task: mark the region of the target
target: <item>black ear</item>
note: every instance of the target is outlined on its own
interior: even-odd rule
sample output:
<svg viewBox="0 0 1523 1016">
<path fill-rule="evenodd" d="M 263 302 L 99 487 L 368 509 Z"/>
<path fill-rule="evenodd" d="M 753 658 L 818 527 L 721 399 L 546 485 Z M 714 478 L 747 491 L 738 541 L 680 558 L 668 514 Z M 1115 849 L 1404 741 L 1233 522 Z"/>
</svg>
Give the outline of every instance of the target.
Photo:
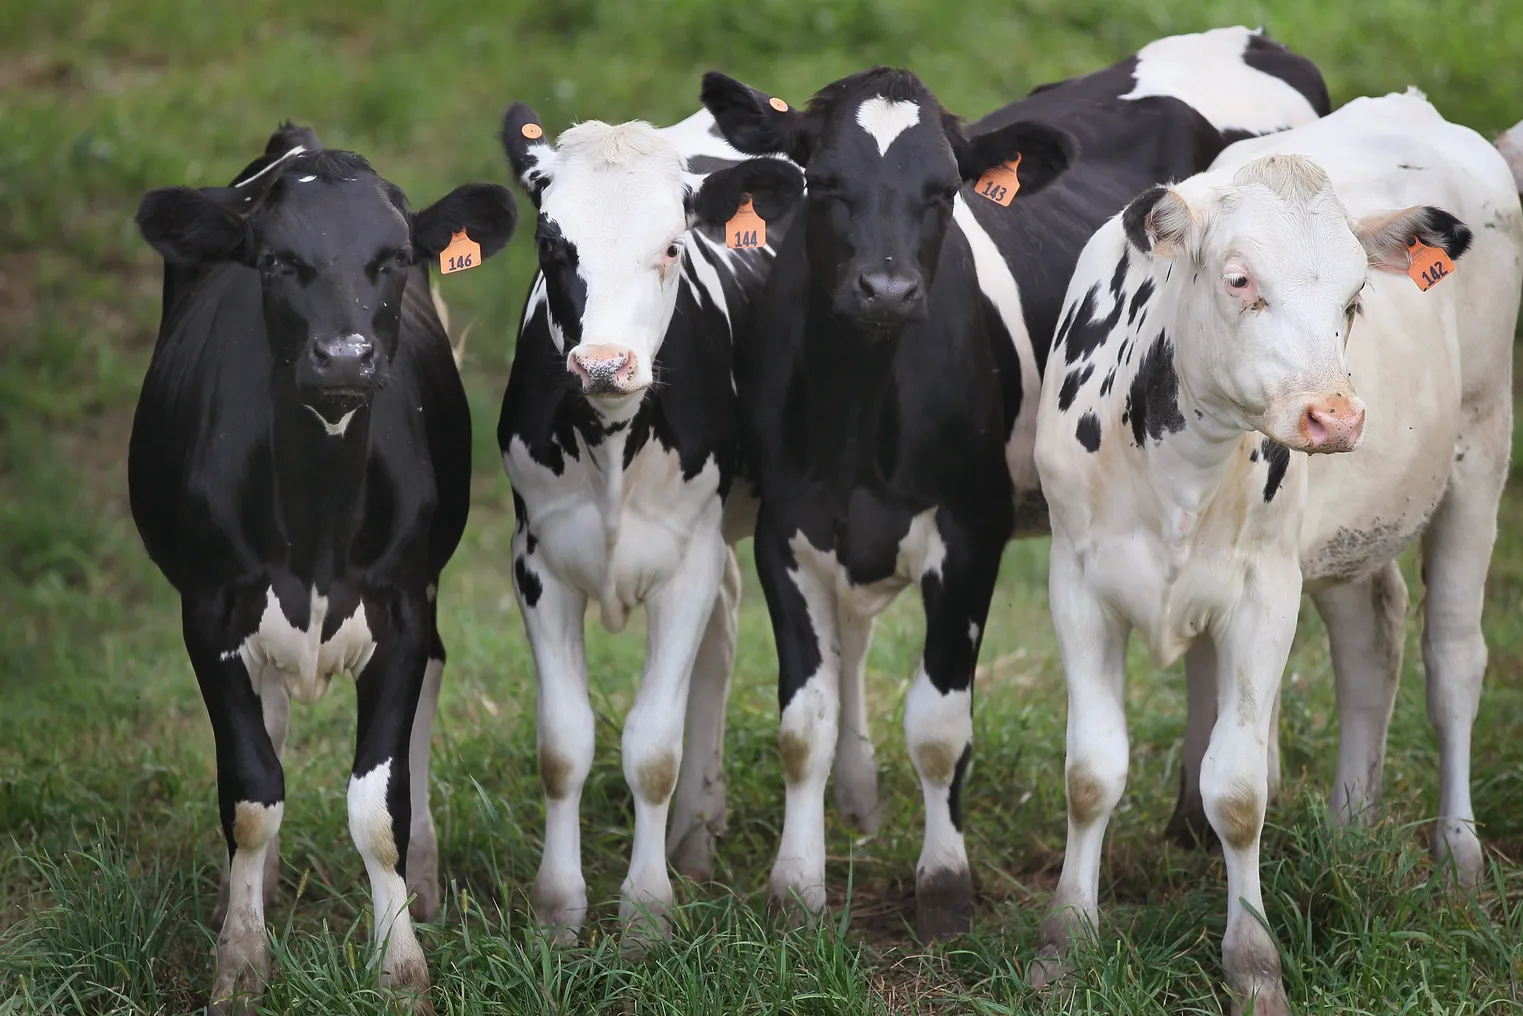
<svg viewBox="0 0 1523 1016">
<path fill-rule="evenodd" d="M 481 247 L 483 260 L 502 250 L 512 235 L 517 221 L 516 203 L 508 188 L 494 184 L 467 184 L 459 187 L 413 218 L 412 233 L 414 246 L 430 257 L 436 256 L 448 246 L 454 233 L 462 230 Z"/>
<path fill-rule="evenodd" d="M 1078 156 L 1077 140 L 1067 132 L 1039 123 L 1019 121 L 1001 128 L 970 138 L 963 137 L 960 131 L 950 133 L 960 173 L 965 181 L 976 181 L 990 169 L 1019 157 L 1017 198 L 1028 196 L 1044 187 L 1067 171 Z"/>
<path fill-rule="evenodd" d="M 181 267 L 191 267 L 209 261 L 244 259 L 251 248 L 246 222 L 234 212 L 194 189 L 186 187 L 154 189 L 143 196 L 136 219 L 137 224 L 145 240 L 170 264 Z"/>
<path fill-rule="evenodd" d="M 756 158 L 709 174 L 691 201 L 691 213 L 695 222 L 704 226 L 722 228 L 734 215 L 747 194 L 751 195 L 753 207 L 763 220 L 770 222 L 782 217 L 798 203 L 804 192 L 804 175 L 796 166 L 776 158 Z"/>
<path fill-rule="evenodd" d="M 800 165 L 806 165 L 810 154 L 812 136 L 807 126 L 805 115 L 794 109 L 781 99 L 767 95 L 717 71 L 709 71 L 703 78 L 700 99 L 714 117 L 719 130 L 729 144 L 740 152 L 752 155 L 786 155 Z"/>
<path fill-rule="evenodd" d="M 550 167 L 553 160 L 554 150 L 535 111 L 523 102 L 514 103 L 505 113 L 499 137 L 515 176 L 538 208 L 540 196 L 550 180 Z"/>
</svg>

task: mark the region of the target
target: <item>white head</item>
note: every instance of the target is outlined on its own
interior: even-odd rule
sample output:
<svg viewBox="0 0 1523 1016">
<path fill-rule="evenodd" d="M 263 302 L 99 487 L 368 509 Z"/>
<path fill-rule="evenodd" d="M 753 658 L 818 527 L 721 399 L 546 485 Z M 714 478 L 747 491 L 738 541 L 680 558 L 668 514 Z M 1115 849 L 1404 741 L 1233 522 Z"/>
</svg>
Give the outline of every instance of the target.
<svg viewBox="0 0 1523 1016">
<path fill-rule="evenodd" d="M 1468 248 L 1471 230 L 1445 211 L 1424 205 L 1352 220 L 1322 168 L 1305 156 L 1276 154 L 1247 163 L 1224 185 L 1208 174 L 1142 193 L 1122 214 L 1130 244 L 1157 265 L 1162 290 L 1175 290 L 1174 343 L 1181 384 L 1198 403 L 1228 424 L 1263 433 L 1288 447 L 1309 452 L 1352 451 L 1362 438 L 1365 405 L 1354 390 L 1345 362 L 1345 348 L 1359 315 L 1359 299 L 1372 269 L 1405 272 L 1409 265 L 1408 244 L 1414 237 L 1457 258 Z"/>
<path fill-rule="evenodd" d="M 629 416 L 654 380 L 653 367 L 677 305 L 685 257 L 694 226 L 724 226 L 747 194 L 754 192 L 754 207 L 765 218 L 778 214 L 802 194 L 802 174 L 779 160 L 755 159 L 709 174 L 694 194 L 686 159 L 663 133 L 643 121 L 614 125 L 592 120 L 569 128 L 551 145 L 532 109 L 517 103 L 506 114 L 501 138 L 516 174 L 538 209 L 536 241 L 553 333 L 566 355 L 566 366 L 599 413 Z"/>
</svg>

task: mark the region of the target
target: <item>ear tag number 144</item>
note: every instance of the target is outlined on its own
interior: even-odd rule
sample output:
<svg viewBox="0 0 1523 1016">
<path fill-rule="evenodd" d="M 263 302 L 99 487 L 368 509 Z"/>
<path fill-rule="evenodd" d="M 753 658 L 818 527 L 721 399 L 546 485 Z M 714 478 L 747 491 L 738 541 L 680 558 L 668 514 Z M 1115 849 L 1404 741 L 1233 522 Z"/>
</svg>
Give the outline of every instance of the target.
<svg viewBox="0 0 1523 1016">
<path fill-rule="evenodd" d="M 726 246 L 731 249 L 752 249 L 766 246 L 766 223 L 754 209 L 751 194 L 745 194 L 742 198 L 742 202 L 735 214 L 726 224 Z"/>
<path fill-rule="evenodd" d="M 440 272 L 445 275 L 475 267 L 481 262 L 481 254 L 480 245 L 469 238 L 465 230 L 454 232 L 450 243 L 439 255 Z"/>
</svg>

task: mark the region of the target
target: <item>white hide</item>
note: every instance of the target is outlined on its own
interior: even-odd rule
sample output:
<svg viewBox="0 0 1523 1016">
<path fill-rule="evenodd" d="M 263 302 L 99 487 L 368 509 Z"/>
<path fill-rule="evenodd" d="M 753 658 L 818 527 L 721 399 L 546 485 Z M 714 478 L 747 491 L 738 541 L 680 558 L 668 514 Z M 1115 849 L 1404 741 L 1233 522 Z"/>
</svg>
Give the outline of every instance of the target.
<svg viewBox="0 0 1523 1016">
<path fill-rule="evenodd" d="M 372 950 L 381 967 L 381 985 L 386 986 L 398 985 L 427 990 L 428 983 L 425 957 L 417 940 L 408 911 L 408 889 L 398 870 L 399 855 L 386 798 L 392 762 L 388 759 L 367 773 L 351 777 L 347 796 L 349 827 L 352 838 L 363 859 L 372 887 Z"/>
<path fill-rule="evenodd" d="M 861 128 L 873 138 L 881 156 L 886 156 L 887 150 L 898 136 L 919 122 L 920 108 L 916 102 L 905 100 L 889 100 L 880 95 L 869 98 L 860 104 L 855 120 Z"/>
<path fill-rule="evenodd" d="M 1251 39 L 1262 32 L 1238 26 L 1160 38 L 1138 51 L 1134 90 L 1120 98 L 1132 100 L 1156 96 L 1179 98 L 1197 110 L 1219 131 L 1234 129 L 1261 134 L 1306 124 L 1316 119 L 1316 112 L 1304 96 L 1287 82 L 1249 66 L 1243 58 Z"/>
<path fill-rule="evenodd" d="M 272 586 L 267 592 L 267 604 L 257 630 L 246 638 L 235 652 L 241 657 L 248 673 L 252 675 L 269 666 L 281 671 L 289 694 L 299 702 L 310 703 L 323 697 L 333 674 L 341 672 L 359 673 L 368 662 L 376 647 L 366 620 L 362 602 L 325 643 L 321 638 L 328 609 L 328 599 L 312 588 L 309 621 L 306 629 L 298 629 L 287 620 Z"/>
<path fill-rule="evenodd" d="M 1201 762 L 1200 789 L 1206 813 L 1224 843 L 1229 901 L 1224 961 L 1238 1004 L 1257 992 L 1259 1013 L 1287 1012 L 1273 946 L 1241 902 L 1261 909 L 1257 849 L 1269 782 L 1268 745 L 1281 672 L 1294 634 L 1302 586 L 1329 591 L 1376 577 L 1426 524 L 1428 708 L 1439 733 L 1443 771 L 1436 853 L 1479 866 L 1468 792 L 1468 739 L 1485 658 L 1479 611 L 1510 435 L 1511 341 L 1523 279 L 1523 218 L 1508 167 L 1483 138 L 1442 120 L 1420 95 L 1355 100 L 1327 118 L 1293 131 L 1235 144 L 1206 173 L 1177 185 L 1207 246 L 1204 262 L 1132 254 L 1126 294 L 1148 273 L 1159 286 L 1130 341 L 1143 343 L 1105 397 L 1097 391 L 1127 327 L 1117 327 L 1094 355 L 1097 369 L 1065 412 L 1057 407 L 1063 354 L 1056 350 L 1039 412 L 1036 458 L 1053 522 L 1051 600 L 1069 685 L 1069 840 L 1053 918 L 1044 926 L 1039 980 L 1047 978 L 1075 928 L 1096 921 L 1100 848 L 1107 819 L 1125 784 L 1127 747 L 1123 697 L 1125 640 L 1131 627 L 1143 633 L 1156 664 L 1168 664 L 1199 638 L 1215 644 L 1218 718 Z M 1265 370 L 1264 345 L 1246 345 L 1224 325 L 1205 326 L 1224 281 L 1214 269 L 1225 243 L 1250 252 L 1268 308 L 1215 319 L 1245 330 L 1270 313 L 1284 322 L 1281 362 L 1317 373 L 1321 346 L 1336 328 L 1344 291 L 1369 274 L 1345 354 L 1348 377 L 1368 408 L 1363 443 L 1351 453 L 1310 457 L 1294 451 L 1274 498 L 1266 500 L 1262 437 L 1243 423 L 1258 410 L 1233 402 L 1243 376 Z M 1305 155 L 1325 169 L 1341 202 L 1355 218 L 1420 205 L 1443 207 L 1471 226 L 1475 240 L 1452 276 L 1425 294 L 1403 273 L 1368 268 L 1341 206 L 1316 197 L 1288 216 L 1247 214 L 1235 203 L 1264 201 L 1233 180 L 1251 160 L 1271 153 Z M 1137 449 L 1121 416 L 1142 352 L 1161 329 L 1173 340 L 1182 429 Z M 1355 789 L 1378 769 L 1395 681 L 1371 672 L 1383 685 L 1360 722 L 1364 758 L 1340 758 L 1339 779 Z M 1126 246 L 1119 216 L 1097 231 L 1081 257 L 1067 296 L 1070 308 L 1098 281 L 1102 292 Z M 1375 615 L 1401 594 L 1393 586 L 1381 594 L 1318 600 L 1336 640 L 1393 621 Z M 1098 416 L 1100 447 L 1091 453 L 1075 439 L 1075 422 L 1087 411 Z M 1352 674 L 1339 674 L 1340 708 L 1350 704 Z M 1271 235 L 1290 249 L 1264 248 Z"/>
</svg>

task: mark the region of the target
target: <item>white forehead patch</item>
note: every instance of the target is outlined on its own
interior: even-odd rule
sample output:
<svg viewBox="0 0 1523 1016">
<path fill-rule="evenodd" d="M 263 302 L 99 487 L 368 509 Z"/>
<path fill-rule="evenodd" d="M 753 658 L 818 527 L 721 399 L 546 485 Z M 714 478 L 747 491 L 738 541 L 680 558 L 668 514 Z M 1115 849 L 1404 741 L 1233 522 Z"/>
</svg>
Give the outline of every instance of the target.
<svg viewBox="0 0 1523 1016">
<path fill-rule="evenodd" d="M 875 96 L 864 101 L 859 108 L 856 119 L 859 125 L 875 140 L 881 156 L 885 155 L 892 142 L 902 133 L 920 121 L 920 106 L 913 101 L 889 100 L 881 96 Z"/>
</svg>

